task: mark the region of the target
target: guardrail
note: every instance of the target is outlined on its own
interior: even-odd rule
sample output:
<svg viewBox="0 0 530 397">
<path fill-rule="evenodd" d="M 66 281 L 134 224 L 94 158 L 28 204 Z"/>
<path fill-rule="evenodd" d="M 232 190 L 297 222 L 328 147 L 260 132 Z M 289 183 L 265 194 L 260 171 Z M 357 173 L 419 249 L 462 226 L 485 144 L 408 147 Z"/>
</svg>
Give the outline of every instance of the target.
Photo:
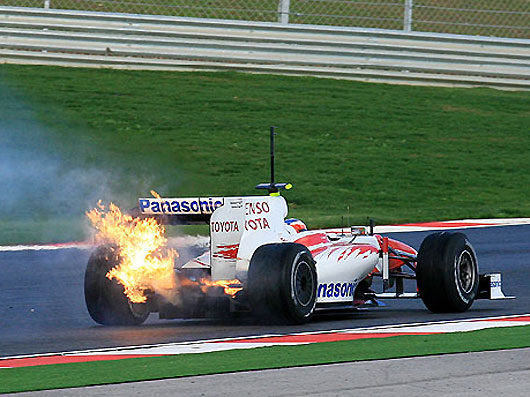
<svg viewBox="0 0 530 397">
<path fill-rule="evenodd" d="M 121 12 L 154 15 L 166 15 L 183 17 L 224 19 L 252 21 L 343 26 L 411 31 L 525 38 L 530 40 L 530 4 L 528 0 L 493 1 L 489 0 L 298 0 L 177 0 L 170 1 L 133 0 L 2 0 L 2 5 L 104 12 Z"/>
<path fill-rule="evenodd" d="M 10 7 L 0 7 L 0 62 L 73 66 L 101 66 L 119 68 L 177 70 L 227 70 L 319 76 L 374 81 L 473 86 L 482 85 L 503 88 L 530 89 L 530 40 L 351 28 L 189 18 Z"/>
</svg>

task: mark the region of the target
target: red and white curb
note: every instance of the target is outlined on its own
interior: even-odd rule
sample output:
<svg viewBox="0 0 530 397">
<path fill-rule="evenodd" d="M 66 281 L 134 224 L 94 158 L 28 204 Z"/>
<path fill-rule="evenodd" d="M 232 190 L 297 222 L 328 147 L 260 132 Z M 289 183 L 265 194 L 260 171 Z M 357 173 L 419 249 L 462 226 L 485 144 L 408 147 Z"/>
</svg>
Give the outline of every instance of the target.
<svg viewBox="0 0 530 397">
<path fill-rule="evenodd" d="M 505 219 L 471 219 L 447 221 L 418 223 L 414 223 L 398 225 L 376 226 L 373 231 L 376 233 L 411 232 L 437 230 L 444 230 L 500 226 L 509 226 L 530 224 L 530 218 L 509 218 Z M 35 244 L 0 246 L 0 252 L 27 251 L 56 250 L 65 249 L 89 249 L 93 248 L 93 244 L 87 240 L 83 242 L 55 243 L 43 244 Z M 171 245 L 181 246 L 192 245 L 207 245 L 209 238 L 202 236 L 183 236 L 169 239 Z M 335 228 L 333 229 L 326 229 L 323 231 L 330 232 L 341 233 L 349 228 Z"/>
<path fill-rule="evenodd" d="M 377 233 L 408 232 L 423 231 L 461 229 L 472 228 L 478 228 L 498 226 L 510 226 L 530 224 L 530 218 L 506 218 L 504 219 L 470 219 L 446 221 L 435 222 L 413 223 L 398 225 L 376 226 L 374 230 Z"/>
<path fill-rule="evenodd" d="M 374 231 L 376 233 L 416 232 L 421 231 L 450 230 L 456 229 L 479 228 L 499 226 L 513 226 L 530 224 L 530 218 L 505 218 L 503 219 L 471 219 L 429 222 L 417 223 L 412 223 L 396 225 L 387 225 L 375 226 Z M 325 231 L 332 232 L 341 233 L 348 230 L 350 228 L 335 228 L 333 229 L 325 229 Z"/>
<path fill-rule="evenodd" d="M 195 353 L 204 353 L 229 350 L 258 348 L 259 347 L 297 345 L 337 341 L 382 338 L 405 335 L 427 335 L 447 333 L 475 331 L 490 328 L 508 327 L 530 325 L 530 314 L 439 322 L 406 324 L 361 328 L 346 329 L 279 335 L 265 335 L 242 338 L 231 338 L 186 342 L 153 345 L 133 346 L 91 350 L 6 357 L 0 358 L 0 368 L 10 368 L 54 364 L 125 359 L 131 358 L 164 356 Z"/>
</svg>

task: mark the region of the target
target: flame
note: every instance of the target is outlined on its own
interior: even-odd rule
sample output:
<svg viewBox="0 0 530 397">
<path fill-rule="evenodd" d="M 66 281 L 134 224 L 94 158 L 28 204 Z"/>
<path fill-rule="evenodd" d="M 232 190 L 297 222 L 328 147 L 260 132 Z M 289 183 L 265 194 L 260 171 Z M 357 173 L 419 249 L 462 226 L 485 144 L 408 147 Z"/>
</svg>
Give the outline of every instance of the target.
<svg viewBox="0 0 530 397">
<path fill-rule="evenodd" d="M 130 301 L 134 303 L 142 303 L 147 301 L 146 292 L 153 291 L 162 294 L 170 301 L 176 298 L 177 283 L 173 266 L 178 254 L 175 250 L 166 247 L 167 241 L 164 227 L 151 218 L 142 219 L 123 214 L 117 205 L 110 203 L 107 211 L 100 201 L 98 207 L 86 213 L 93 226 L 97 231 L 95 238 L 98 244 L 112 244 L 118 247 L 120 258 L 120 263 L 109 271 L 105 276 L 110 279 L 115 279 L 124 286 L 124 292 Z"/>
<path fill-rule="evenodd" d="M 152 190 L 150 190 L 151 195 L 156 198 L 159 199 L 161 199 L 161 197 L 156 191 Z"/>
<path fill-rule="evenodd" d="M 243 289 L 240 281 L 236 279 L 230 280 L 222 280 L 212 281 L 207 279 L 203 279 L 199 282 L 207 289 L 209 287 L 220 286 L 224 288 L 224 293 L 229 296 L 234 297 L 236 293 Z M 205 290 L 202 291 L 205 292 Z"/>
<path fill-rule="evenodd" d="M 191 285 L 199 287 L 203 293 L 207 293 L 207 290 L 211 287 L 223 287 L 225 294 L 233 298 L 237 292 L 242 291 L 243 287 L 240 280 L 236 279 L 228 280 L 221 280 L 213 281 L 208 278 L 202 278 L 196 281 L 193 281 L 189 279 L 181 279 L 181 285 L 185 285 L 189 286 Z"/>
</svg>

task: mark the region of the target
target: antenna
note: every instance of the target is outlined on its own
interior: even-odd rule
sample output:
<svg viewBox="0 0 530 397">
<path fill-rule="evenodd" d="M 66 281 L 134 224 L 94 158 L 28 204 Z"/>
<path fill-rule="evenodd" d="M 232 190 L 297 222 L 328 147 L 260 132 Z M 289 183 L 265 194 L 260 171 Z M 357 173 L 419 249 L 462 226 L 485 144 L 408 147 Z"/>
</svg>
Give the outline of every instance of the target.
<svg viewBox="0 0 530 397">
<path fill-rule="evenodd" d="M 370 218 L 369 221 L 369 227 L 370 227 L 369 231 L 369 235 L 374 235 L 375 221 L 374 219 Z"/>
<path fill-rule="evenodd" d="M 279 190 L 284 189 L 288 190 L 292 188 L 292 184 L 288 183 L 275 183 L 275 137 L 276 133 L 275 131 L 276 127 L 272 126 L 270 128 L 270 183 L 260 183 L 254 188 L 259 189 L 267 189 L 270 195 L 279 195 Z"/>
<path fill-rule="evenodd" d="M 275 183 L 275 144 L 274 140 L 275 134 L 276 136 L 275 129 L 277 127 L 271 126 L 270 129 L 270 174 L 271 179 L 270 184 L 271 188 Z"/>
</svg>

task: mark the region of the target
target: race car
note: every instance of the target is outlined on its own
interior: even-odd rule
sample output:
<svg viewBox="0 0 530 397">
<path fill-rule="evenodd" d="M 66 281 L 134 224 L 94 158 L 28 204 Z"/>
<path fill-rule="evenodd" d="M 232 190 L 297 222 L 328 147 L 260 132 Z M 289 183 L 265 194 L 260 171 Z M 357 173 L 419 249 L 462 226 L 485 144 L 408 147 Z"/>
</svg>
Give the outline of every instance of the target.
<svg viewBox="0 0 530 397">
<path fill-rule="evenodd" d="M 209 223 L 210 245 L 207 251 L 175 269 L 179 282 L 178 303 L 153 292 L 143 303 L 132 303 L 125 294 L 121 285 L 105 276 L 119 261 L 119 253 L 109 246 L 100 246 L 90 257 L 85 276 L 85 295 L 88 311 L 96 322 L 106 325 L 125 325 L 142 324 L 151 312 L 157 312 L 162 319 L 207 317 L 240 312 L 248 312 L 267 322 L 297 324 L 308 322 L 317 311 L 329 309 L 340 310 L 378 304 L 381 299 L 420 298 L 431 312 L 463 312 L 469 309 L 475 299 L 505 299 L 501 286 L 501 274 L 479 274 L 477 259 L 474 249 L 463 233 L 436 232 L 425 238 L 418 251 L 406 244 L 373 232 L 373 226 L 355 226 L 345 229 L 309 231 L 301 220 L 287 218 L 288 204 L 278 192 L 291 185 L 274 181 L 274 131 L 271 130 L 271 181 L 256 188 L 268 190 L 268 195 L 236 197 L 178 198 L 139 198 L 139 216 L 152 217 L 164 225 Z M 382 292 L 372 291 L 372 279 L 382 277 Z M 416 289 L 405 293 L 405 279 L 416 280 Z"/>
</svg>

